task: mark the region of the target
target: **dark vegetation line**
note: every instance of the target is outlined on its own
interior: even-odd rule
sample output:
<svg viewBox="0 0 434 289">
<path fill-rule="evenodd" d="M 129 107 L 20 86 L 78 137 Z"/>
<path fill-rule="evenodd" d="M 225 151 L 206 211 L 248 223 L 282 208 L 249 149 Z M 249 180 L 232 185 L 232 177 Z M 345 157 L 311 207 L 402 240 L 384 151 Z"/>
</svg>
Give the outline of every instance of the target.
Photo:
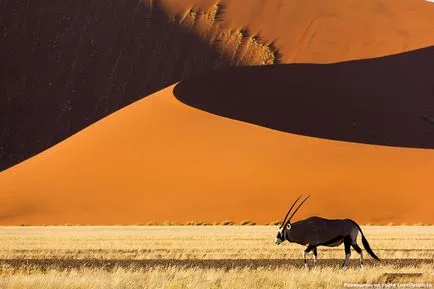
<svg viewBox="0 0 434 289">
<path fill-rule="evenodd" d="M 124 227 L 133 226 L 279 226 L 281 225 L 280 221 L 276 221 L 263 223 L 257 223 L 253 221 L 243 221 L 239 222 L 227 221 L 209 222 L 197 221 L 189 221 L 184 223 L 180 222 L 173 221 L 155 222 L 151 221 L 144 223 L 120 224 L 102 225 L 107 227 L 114 226 L 126 226 Z M 367 224 L 360 224 L 363 226 L 431 226 L 434 224 L 428 223 L 405 223 L 397 224 L 399 223 L 377 224 L 373 224 L 369 223 Z M 58 224 L 54 225 L 36 224 L 37 225 L 20 224 L 19 226 L 27 227 L 28 226 L 65 226 L 69 226 L 73 227 L 77 226 L 79 227 L 92 226 L 94 225 L 70 224 Z M 100 226 L 99 224 L 94 226 Z"/>
<path fill-rule="evenodd" d="M 103 260 L 101 259 L 26 259 L 21 258 L 17 259 L 0 259 L 0 266 L 9 266 L 15 268 L 24 268 L 28 267 L 34 269 L 46 270 L 57 269 L 96 268 L 111 270 L 118 268 L 132 268 L 136 269 L 141 268 L 166 267 L 202 268 L 207 269 L 224 269 L 228 270 L 238 268 L 275 268 L 302 267 L 302 263 L 300 259 L 160 259 L 140 260 L 122 259 L 124 260 L 112 259 Z M 382 259 L 381 264 L 370 259 L 365 259 L 365 266 L 379 266 L 390 265 L 398 267 L 402 267 L 417 266 L 427 264 L 433 264 L 433 261 L 429 259 Z M 340 267 L 341 259 L 323 259 L 317 263 L 319 267 Z M 349 267 L 359 267 L 358 262 L 350 262 Z"/>
</svg>

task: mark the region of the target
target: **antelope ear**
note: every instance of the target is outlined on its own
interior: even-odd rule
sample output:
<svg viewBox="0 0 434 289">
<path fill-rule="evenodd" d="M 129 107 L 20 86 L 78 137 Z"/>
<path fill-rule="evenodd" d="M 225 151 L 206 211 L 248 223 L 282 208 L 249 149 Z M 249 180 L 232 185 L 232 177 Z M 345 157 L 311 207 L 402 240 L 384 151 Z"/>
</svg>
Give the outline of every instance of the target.
<svg viewBox="0 0 434 289">
<path fill-rule="evenodd" d="M 292 224 L 288 223 L 286 229 L 289 230 L 291 229 L 291 225 Z"/>
</svg>

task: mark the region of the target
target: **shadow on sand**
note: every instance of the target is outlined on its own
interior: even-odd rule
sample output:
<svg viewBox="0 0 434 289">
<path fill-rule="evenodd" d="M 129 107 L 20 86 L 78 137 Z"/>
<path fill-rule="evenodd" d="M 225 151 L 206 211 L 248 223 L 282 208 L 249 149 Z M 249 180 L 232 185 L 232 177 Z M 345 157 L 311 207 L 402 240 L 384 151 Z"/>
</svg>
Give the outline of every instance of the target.
<svg viewBox="0 0 434 289">
<path fill-rule="evenodd" d="M 211 113 L 290 133 L 336 140 L 383 145 L 420 148 L 434 148 L 434 46 L 401 54 L 366 60 L 361 60 L 331 64 L 292 64 L 268 66 L 238 67 L 220 70 L 181 82 L 174 89 L 175 96 L 183 103 Z"/>
</svg>

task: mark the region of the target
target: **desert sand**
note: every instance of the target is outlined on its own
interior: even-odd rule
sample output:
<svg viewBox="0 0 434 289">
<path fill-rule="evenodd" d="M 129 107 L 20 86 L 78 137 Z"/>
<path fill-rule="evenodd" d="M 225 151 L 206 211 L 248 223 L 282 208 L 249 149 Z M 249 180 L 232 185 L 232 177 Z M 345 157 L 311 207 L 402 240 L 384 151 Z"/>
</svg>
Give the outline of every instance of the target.
<svg viewBox="0 0 434 289">
<path fill-rule="evenodd" d="M 313 195 L 297 217 L 316 214 L 332 218 L 352 218 L 362 223 L 432 223 L 432 201 L 434 162 L 434 150 L 396 148 L 327 140 L 290 134 L 214 115 L 183 104 L 174 97 L 172 86 L 115 113 L 46 151 L 0 174 L 1 208 L 0 224 L 125 224 L 172 220 L 178 221 L 199 220 L 205 221 L 228 220 L 239 221 L 247 219 L 262 222 L 279 220 L 292 201 L 301 193 Z"/>
</svg>

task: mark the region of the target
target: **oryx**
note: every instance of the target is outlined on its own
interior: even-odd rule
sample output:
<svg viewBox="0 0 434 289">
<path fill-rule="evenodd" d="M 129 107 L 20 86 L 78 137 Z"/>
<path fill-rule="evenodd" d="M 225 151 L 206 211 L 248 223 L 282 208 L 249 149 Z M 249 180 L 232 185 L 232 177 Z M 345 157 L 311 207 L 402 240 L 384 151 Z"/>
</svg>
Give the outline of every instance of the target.
<svg viewBox="0 0 434 289">
<path fill-rule="evenodd" d="M 317 259 L 317 246 L 326 246 L 331 247 L 338 246 L 344 243 L 346 257 L 341 267 L 347 267 L 351 253 L 351 245 L 360 256 L 361 267 L 363 264 L 363 256 L 361 248 L 357 245 L 357 237 L 359 230 L 362 236 L 362 243 L 367 252 L 375 259 L 380 261 L 370 247 L 360 227 L 355 221 L 348 219 L 339 219 L 331 220 L 315 216 L 306 219 L 291 223 L 292 218 L 301 206 L 310 196 L 306 197 L 298 206 L 289 218 L 287 218 L 292 209 L 301 197 L 301 195 L 293 204 L 288 211 L 278 230 L 275 242 L 277 245 L 285 241 L 285 240 L 302 245 L 307 246 L 303 252 L 304 264 L 308 268 L 305 255 L 313 251 L 314 264 L 316 267 Z"/>
</svg>

